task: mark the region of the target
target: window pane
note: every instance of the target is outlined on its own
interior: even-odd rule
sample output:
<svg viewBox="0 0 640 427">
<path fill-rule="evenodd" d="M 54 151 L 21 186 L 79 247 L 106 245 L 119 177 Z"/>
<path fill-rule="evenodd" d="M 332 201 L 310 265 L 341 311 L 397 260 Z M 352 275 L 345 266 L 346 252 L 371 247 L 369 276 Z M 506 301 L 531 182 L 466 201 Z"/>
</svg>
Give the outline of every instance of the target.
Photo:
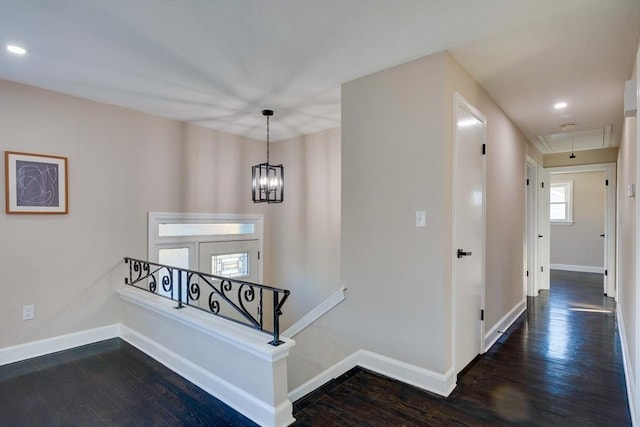
<svg viewBox="0 0 640 427">
<path fill-rule="evenodd" d="M 189 248 L 170 248 L 166 249 L 158 249 L 158 263 L 174 267 L 189 269 Z M 172 289 L 165 289 L 162 284 L 165 276 L 169 276 L 167 270 L 163 268 L 159 272 L 158 283 L 156 292 L 160 295 L 174 298 L 173 297 L 177 295 L 178 273 L 177 271 L 173 271 L 173 285 Z M 183 295 L 185 295 L 184 288 L 183 289 Z"/>
<path fill-rule="evenodd" d="M 252 234 L 255 234 L 255 224 L 251 223 L 166 223 L 164 224 L 159 224 L 159 230 L 158 234 L 160 237 L 183 236 L 214 235 Z"/>
<path fill-rule="evenodd" d="M 550 207 L 550 217 L 551 221 L 558 220 L 566 220 L 566 205 L 561 203 L 559 204 L 551 204 Z"/>
<path fill-rule="evenodd" d="M 159 249 L 158 257 L 160 265 L 161 264 L 188 269 L 189 267 L 189 248 L 171 248 L 169 249 Z"/>
<path fill-rule="evenodd" d="M 552 203 L 557 202 L 566 202 L 566 193 L 567 187 L 564 185 L 560 185 L 556 186 L 552 185 L 550 189 L 550 200 Z"/>
<path fill-rule="evenodd" d="M 249 254 L 247 251 L 242 253 L 224 254 L 212 256 L 212 268 L 211 270 L 214 275 L 232 278 L 243 277 L 249 276 L 249 267 L 248 269 Z"/>
</svg>

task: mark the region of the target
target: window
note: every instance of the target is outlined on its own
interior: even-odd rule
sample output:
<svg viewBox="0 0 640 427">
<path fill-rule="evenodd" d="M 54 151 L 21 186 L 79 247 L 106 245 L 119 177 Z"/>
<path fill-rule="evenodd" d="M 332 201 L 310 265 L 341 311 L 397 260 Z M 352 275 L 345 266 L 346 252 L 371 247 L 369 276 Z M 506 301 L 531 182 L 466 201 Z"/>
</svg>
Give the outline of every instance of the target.
<svg viewBox="0 0 640 427">
<path fill-rule="evenodd" d="M 557 182 L 552 182 L 550 188 L 550 221 L 554 224 L 573 224 L 572 209 L 572 181 L 559 181 Z"/>
<path fill-rule="evenodd" d="M 240 278 L 249 276 L 249 252 L 244 252 L 242 253 L 238 253 L 214 255 L 212 257 L 212 262 L 211 271 L 214 275 L 232 278 Z"/>
<path fill-rule="evenodd" d="M 210 264 L 210 260 L 204 265 L 200 265 L 200 247 L 205 243 L 237 241 L 262 241 L 263 215 L 221 214 L 169 213 L 149 212 L 148 217 L 148 259 L 153 262 L 168 265 L 207 272 Z M 226 257 L 216 258 L 212 271 L 218 271 L 229 277 L 245 277 L 254 274 L 249 269 L 249 263 L 245 255 L 236 250 L 230 250 Z M 262 250 L 260 245 L 255 251 Z"/>
</svg>

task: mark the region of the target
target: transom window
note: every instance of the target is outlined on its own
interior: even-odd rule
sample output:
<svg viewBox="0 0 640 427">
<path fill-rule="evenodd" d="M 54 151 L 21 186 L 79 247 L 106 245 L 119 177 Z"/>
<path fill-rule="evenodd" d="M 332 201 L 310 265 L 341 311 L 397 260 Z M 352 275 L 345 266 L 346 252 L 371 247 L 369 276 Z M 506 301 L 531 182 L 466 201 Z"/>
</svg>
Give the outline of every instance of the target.
<svg viewBox="0 0 640 427">
<path fill-rule="evenodd" d="M 558 181 L 556 182 L 552 182 L 550 188 L 550 222 L 556 224 L 573 224 L 572 193 L 572 181 Z"/>
</svg>

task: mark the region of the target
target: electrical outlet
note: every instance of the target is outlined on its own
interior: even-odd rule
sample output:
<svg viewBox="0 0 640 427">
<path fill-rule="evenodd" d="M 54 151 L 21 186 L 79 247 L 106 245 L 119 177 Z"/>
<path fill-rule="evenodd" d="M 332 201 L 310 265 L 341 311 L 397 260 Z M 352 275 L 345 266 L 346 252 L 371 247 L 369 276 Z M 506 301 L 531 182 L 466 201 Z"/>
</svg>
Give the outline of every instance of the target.
<svg viewBox="0 0 640 427">
<path fill-rule="evenodd" d="M 23 306 L 23 320 L 30 320 L 34 318 L 34 305 L 27 305 Z"/>
</svg>

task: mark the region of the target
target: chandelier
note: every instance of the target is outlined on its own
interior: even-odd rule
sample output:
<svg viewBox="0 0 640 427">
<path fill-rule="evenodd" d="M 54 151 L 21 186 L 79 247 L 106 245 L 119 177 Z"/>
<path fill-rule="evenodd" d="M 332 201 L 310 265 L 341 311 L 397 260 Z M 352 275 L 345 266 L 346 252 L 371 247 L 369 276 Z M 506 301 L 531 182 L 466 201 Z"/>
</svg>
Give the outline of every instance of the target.
<svg viewBox="0 0 640 427">
<path fill-rule="evenodd" d="M 269 162 L 269 119 L 275 113 L 271 110 L 263 110 L 262 113 L 267 119 L 267 162 L 259 164 L 252 167 L 252 198 L 254 203 L 282 203 L 284 195 L 284 169 L 282 165 L 271 165 Z"/>
</svg>

